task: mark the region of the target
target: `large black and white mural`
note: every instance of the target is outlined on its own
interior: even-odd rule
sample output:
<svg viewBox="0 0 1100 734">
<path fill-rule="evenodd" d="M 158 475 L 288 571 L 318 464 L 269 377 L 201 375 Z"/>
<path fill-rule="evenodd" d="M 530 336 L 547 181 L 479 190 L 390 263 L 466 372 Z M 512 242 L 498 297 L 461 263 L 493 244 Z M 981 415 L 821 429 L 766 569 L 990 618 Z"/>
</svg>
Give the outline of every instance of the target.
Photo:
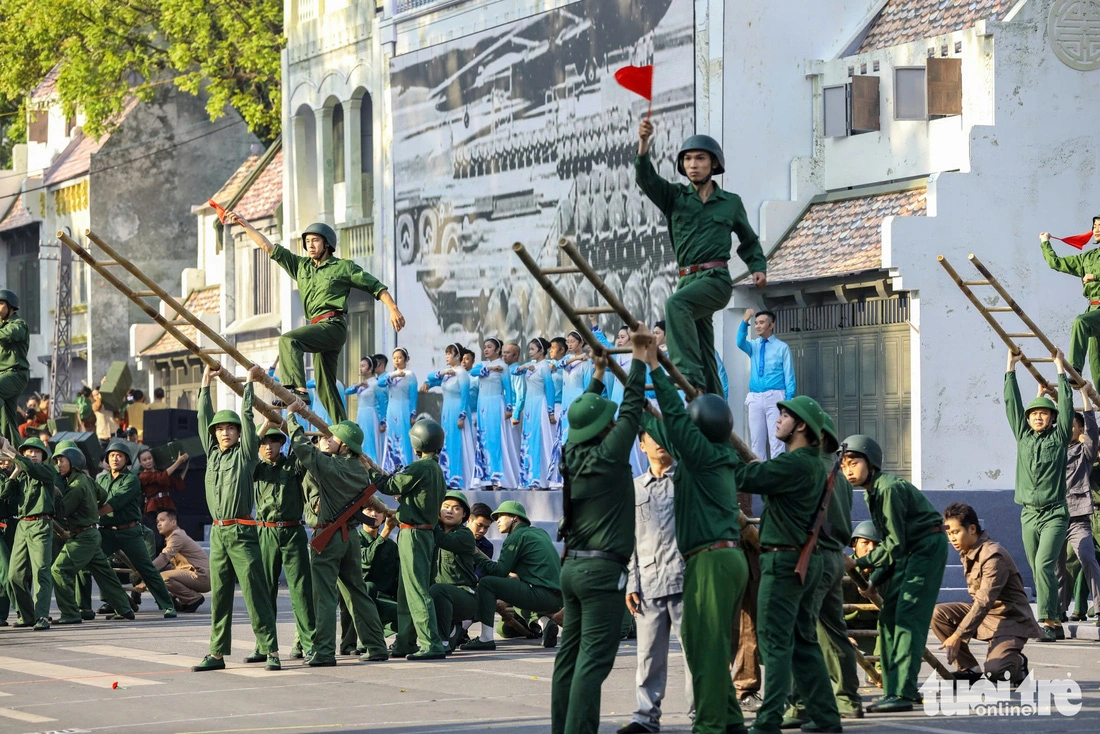
<svg viewBox="0 0 1100 734">
<path fill-rule="evenodd" d="M 582 0 L 567 6 L 394 58 L 391 65 L 397 295 L 409 322 L 399 341 L 416 355 L 416 370 L 441 364 L 444 345 L 459 340 L 480 354 L 479 343 L 490 336 L 518 342 L 563 334 L 566 321 L 511 251 L 521 241 L 542 265 L 559 264 L 559 238 L 574 238 L 583 254 L 634 314 L 652 324 L 675 285 L 674 260 L 663 217 L 636 187 L 633 168 L 639 123 L 649 103 L 617 85 L 613 72 L 626 65 L 654 65 L 652 117 L 656 131 L 651 149 L 657 171 L 676 181 L 675 154 L 683 139 L 694 132 L 694 21 L 692 0 Z M 558 287 L 578 305 L 596 305 L 595 291 L 577 276 L 555 276 Z M 621 324 L 607 316 L 602 327 L 613 332 Z"/>
</svg>

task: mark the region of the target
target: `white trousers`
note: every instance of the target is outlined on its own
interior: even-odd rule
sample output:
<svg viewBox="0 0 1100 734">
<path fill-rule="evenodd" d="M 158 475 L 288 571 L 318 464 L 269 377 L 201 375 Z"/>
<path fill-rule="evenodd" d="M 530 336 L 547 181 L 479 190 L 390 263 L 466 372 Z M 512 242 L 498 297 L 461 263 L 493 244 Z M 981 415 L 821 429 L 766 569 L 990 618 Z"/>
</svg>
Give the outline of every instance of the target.
<svg viewBox="0 0 1100 734">
<path fill-rule="evenodd" d="M 779 415 L 777 404 L 785 398 L 785 390 L 772 390 L 763 392 L 750 392 L 746 394 L 745 404 L 748 408 L 748 417 L 752 451 L 762 460 L 775 457 L 784 452 L 785 448 L 784 443 L 775 437 L 776 425 Z M 771 451 L 770 456 L 766 455 L 765 448 L 769 443 Z"/>
</svg>

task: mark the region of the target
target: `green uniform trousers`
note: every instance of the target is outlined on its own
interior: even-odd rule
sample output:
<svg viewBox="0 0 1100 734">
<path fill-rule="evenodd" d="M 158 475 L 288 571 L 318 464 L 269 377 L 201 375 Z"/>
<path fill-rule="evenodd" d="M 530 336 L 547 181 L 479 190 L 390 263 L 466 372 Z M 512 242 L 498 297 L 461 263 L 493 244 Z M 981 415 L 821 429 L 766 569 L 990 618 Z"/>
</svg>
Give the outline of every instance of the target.
<svg viewBox="0 0 1100 734">
<path fill-rule="evenodd" d="M 224 526 L 212 525 L 210 535 L 211 635 L 210 640 L 210 654 L 218 656 L 229 655 L 232 650 L 232 620 L 235 586 L 239 583 L 256 640 L 255 650 L 262 654 L 278 653 L 275 610 L 272 605 L 264 570 L 256 527 L 238 524 Z"/>
<path fill-rule="evenodd" d="M 418 643 L 421 652 L 439 653 L 443 651 L 440 634 L 436 627 L 436 614 L 433 600 L 429 594 L 432 562 L 435 547 L 433 531 L 405 528 L 400 531 L 397 540 L 400 564 L 400 573 L 397 598 L 398 610 L 398 626 L 395 650 L 414 652 Z"/>
<path fill-rule="evenodd" d="M 174 609 L 174 605 L 160 572 L 153 566 L 143 533 L 143 526 L 138 525 L 122 530 L 101 528 L 101 545 L 103 556 L 108 557 L 120 550 L 127 556 L 161 610 Z"/>
<path fill-rule="evenodd" d="M 80 620 L 80 608 L 77 601 L 77 589 L 80 571 L 91 569 L 105 599 L 117 613 L 121 614 L 131 609 L 128 597 L 117 576 L 109 566 L 101 551 L 101 537 L 98 528 L 89 527 L 67 540 L 52 564 L 52 572 L 56 599 L 62 620 Z"/>
<path fill-rule="evenodd" d="M 15 525 L 18 521 L 8 519 L 6 528 L 0 530 L 0 622 L 6 622 L 11 610 L 11 605 L 14 600 L 14 594 L 9 583 L 10 551 L 11 544 L 14 539 Z"/>
<path fill-rule="evenodd" d="M 24 623 L 33 624 L 36 620 L 49 617 L 52 593 L 52 576 L 50 571 L 53 560 L 53 532 L 49 519 L 29 521 L 16 520 L 17 524 L 9 566 L 9 579 L 19 615 Z"/>
<path fill-rule="evenodd" d="M 707 550 L 687 559 L 683 580 L 683 615 L 681 623 L 681 643 L 691 673 L 695 712 L 693 732 L 697 734 L 723 734 L 728 727 L 743 727 L 744 719 L 731 675 L 729 657 L 734 618 L 739 614 L 741 599 L 748 581 L 749 569 L 743 551 L 738 548 Z"/>
<path fill-rule="evenodd" d="M 315 356 L 313 362 L 317 396 L 329 415 L 333 425 L 347 418 L 343 400 L 337 389 L 338 361 L 347 340 L 347 325 L 344 318 L 330 318 L 315 324 L 309 324 L 281 334 L 279 341 L 280 383 L 287 388 L 304 388 L 307 382 L 304 363 L 304 355 L 309 352 Z"/>
<path fill-rule="evenodd" d="M 14 369 L 0 373 L 0 434 L 8 438 L 14 446 L 19 446 L 23 439 L 19 433 L 18 427 L 20 422 L 18 412 L 18 399 L 22 394 L 28 384 L 29 373 L 20 369 Z"/>
<path fill-rule="evenodd" d="M 823 566 L 821 555 L 816 553 L 811 557 L 804 584 L 799 584 L 794 573 L 799 554 L 795 551 L 762 552 L 761 561 L 762 574 L 758 602 L 758 631 L 761 653 L 765 670 L 764 695 L 753 725 L 753 732 L 778 732 L 792 687 L 793 671 L 798 671 L 802 699 L 809 719 L 819 726 L 830 727 L 840 724 L 839 713 L 817 635 L 817 608 L 814 604 Z"/>
<path fill-rule="evenodd" d="M 492 625 L 496 610 L 496 604 L 498 599 L 515 607 L 517 616 L 527 611 L 533 612 L 537 616 L 549 616 L 562 609 L 562 594 L 558 591 L 542 587 L 536 587 L 522 580 L 508 577 L 485 576 L 479 579 L 477 590 L 477 620 L 483 625 Z"/>
<path fill-rule="evenodd" d="M 448 638 L 454 626 L 468 620 L 473 620 L 477 612 L 477 602 L 476 589 L 469 587 L 438 583 L 432 585 L 429 589 L 429 595 L 432 599 L 436 615 L 436 628 L 442 640 Z"/>
<path fill-rule="evenodd" d="M 316 623 L 312 646 L 314 659 L 320 661 L 333 660 L 336 653 L 336 620 L 339 597 L 351 609 L 356 631 L 370 654 L 386 653 L 385 639 L 374 601 L 367 595 L 361 568 L 361 551 L 358 532 L 349 529 L 347 540 L 343 538 L 342 533 L 335 533 L 323 552 L 318 553 L 310 546 L 310 562 L 315 603 Z"/>
<path fill-rule="evenodd" d="M 555 660 L 551 696 L 552 734 L 597 734 L 600 722 L 601 687 L 613 667 L 620 642 L 625 593 L 626 571 L 622 565 L 605 558 L 566 559 L 561 572 L 561 581 L 565 620 L 561 643 Z"/>
<path fill-rule="evenodd" d="M 1087 353 L 1093 384 L 1100 378 L 1100 329 L 1100 307 L 1090 306 L 1086 312 L 1080 315 L 1074 320 L 1071 330 L 1071 343 L 1068 357 L 1070 363 L 1078 372 L 1082 373 Z"/>
<path fill-rule="evenodd" d="M 1068 508 L 1064 503 L 1059 506 L 1040 508 L 1024 505 L 1021 514 L 1022 536 L 1026 556 L 1033 573 L 1036 593 L 1037 618 L 1041 622 L 1046 619 L 1057 621 L 1061 619 L 1059 584 L 1057 578 L 1057 568 L 1060 556 L 1065 547 L 1069 523 Z"/>
<path fill-rule="evenodd" d="M 879 619 L 883 692 L 887 696 L 893 695 L 916 701 L 921 699 L 918 682 L 932 617 L 943 577 L 947 556 L 947 541 L 943 532 L 934 532 L 911 543 L 910 552 L 894 562 L 894 572 L 883 594 L 883 606 Z M 1057 587 L 1052 598 L 1057 605 Z M 1053 558 L 1057 562 L 1057 551 Z"/>
<path fill-rule="evenodd" d="M 384 636 L 395 633 L 397 626 L 397 605 L 395 597 L 379 596 L 376 583 L 367 581 L 365 585 L 366 594 L 374 601 L 379 619 L 382 626 Z M 339 600 L 341 637 L 340 644 L 340 650 L 352 650 L 357 648 L 357 636 L 353 617 L 342 596 Z"/>
<path fill-rule="evenodd" d="M 842 551 L 820 549 L 816 552 L 822 557 L 822 575 L 811 602 L 813 608 L 818 609 L 817 630 L 818 639 L 833 688 L 838 708 L 842 712 L 854 712 L 862 710 L 862 698 L 858 691 L 859 682 L 855 649 L 849 639 L 847 624 L 844 616 L 842 579 L 846 576 Z M 787 712 L 788 716 L 808 720 L 799 690 L 799 679 L 796 675 L 793 680 L 791 707 Z"/>
<path fill-rule="evenodd" d="M 666 341 L 670 358 L 689 383 L 712 393 L 722 395 L 722 390 L 714 348 L 713 314 L 728 305 L 732 292 L 732 283 L 727 269 L 718 268 L 680 278 L 676 291 L 665 301 Z"/>
<path fill-rule="evenodd" d="M 277 613 L 277 603 L 280 573 L 285 571 L 295 622 L 298 644 L 306 651 L 312 650 L 312 639 L 316 621 L 308 542 L 304 526 L 293 527 L 258 527 L 259 547 L 272 610 Z"/>
</svg>

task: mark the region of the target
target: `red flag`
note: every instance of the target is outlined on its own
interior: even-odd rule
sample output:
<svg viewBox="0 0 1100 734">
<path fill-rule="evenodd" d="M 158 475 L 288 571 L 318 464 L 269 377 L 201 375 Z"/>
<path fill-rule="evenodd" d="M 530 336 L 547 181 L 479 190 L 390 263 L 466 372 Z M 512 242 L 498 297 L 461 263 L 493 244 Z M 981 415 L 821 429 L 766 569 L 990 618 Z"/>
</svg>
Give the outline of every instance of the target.
<svg viewBox="0 0 1100 734">
<path fill-rule="evenodd" d="M 208 198 L 208 203 L 215 211 L 221 223 L 226 225 L 227 210 L 211 198 Z"/>
<path fill-rule="evenodd" d="M 649 65 L 644 67 L 628 66 L 618 69 L 614 75 L 617 82 L 623 87 L 651 101 L 652 97 L 653 66 Z"/>
<path fill-rule="evenodd" d="M 1078 249 L 1083 249 L 1084 246 L 1092 241 L 1093 237 L 1092 231 L 1085 233 L 1062 238 L 1051 235 L 1052 238 L 1059 240 L 1069 245 Z"/>
</svg>

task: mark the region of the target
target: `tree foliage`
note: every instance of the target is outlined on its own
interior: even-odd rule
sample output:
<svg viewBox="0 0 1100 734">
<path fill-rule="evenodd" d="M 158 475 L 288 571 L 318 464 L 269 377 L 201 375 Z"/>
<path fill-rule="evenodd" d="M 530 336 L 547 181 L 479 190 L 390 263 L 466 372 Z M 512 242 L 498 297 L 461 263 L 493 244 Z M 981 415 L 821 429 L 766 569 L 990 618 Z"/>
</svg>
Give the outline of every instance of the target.
<svg viewBox="0 0 1100 734">
<path fill-rule="evenodd" d="M 224 114 L 227 106 L 238 111 L 255 134 L 264 139 L 272 139 L 280 127 L 280 59 L 284 41 L 282 33 L 282 0 L 0 0 L 0 95 L 15 101 L 32 91 L 51 69 L 60 64 L 56 89 L 67 116 L 78 108 L 86 115 L 85 130 L 94 137 L 110 129 L 111 121 L 131 95 L 148 102 L 158 85 L 173 84 L 185 92 L 208 95 L 206 107 L 212 121 Z"/>
</svg>

